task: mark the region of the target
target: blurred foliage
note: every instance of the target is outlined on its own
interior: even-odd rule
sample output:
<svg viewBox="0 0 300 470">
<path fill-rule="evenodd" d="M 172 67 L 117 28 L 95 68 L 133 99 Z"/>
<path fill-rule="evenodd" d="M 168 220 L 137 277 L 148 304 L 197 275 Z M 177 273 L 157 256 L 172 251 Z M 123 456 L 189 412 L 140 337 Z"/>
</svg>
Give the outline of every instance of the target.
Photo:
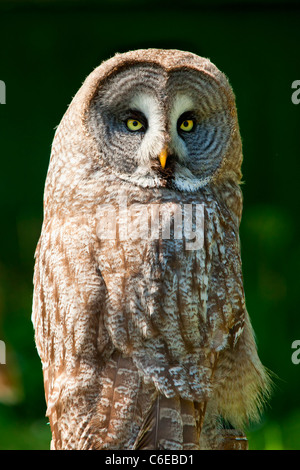
<svg viewBox="0 0 300 470">
<path fill-rule="evenodd" d="M 31 320 L 33 257 L 42 222 L 42 195 L 54 131 L 73 96 L 85 78 L 95 66 L 115 53 L 145 47 L 174 48 L 188 50 L 209 58 L 228 76 L 236 94 L 244 152 L 244 210 L 241 228 L 242 257 L 247 305 L 256 334 L 260 357 L 265 365 L 276 374 L 273 395 L 260 424 L 250 427 L 249 437 L 251 449 L 300 449 L 299 367 L 291 363 L 291 343 L 300 337 L 300 325 L 298 308 L 300 251 L 299 238 L 299 132 L 300 108 L 291 103 L 291 83 L 300 77 L 300 64 L 298 58 L 300 11 L 296 2 L 234 2 L 210 1 L 170 2 L 117 0 L 111 1 L 0 1 L 0 16 L 1 24 L 0 79 L 6 82 L 8 104 L 0 106 L 0 153 L 1 157 L 0 200 L 2 227 L 0 234 L 0 338 L 7 344 L 7 365 L 0 365 L 0 449 L 49 449 L 50 433 L 46 418 L 41 366 L 34 344 Z"/>
</svg>

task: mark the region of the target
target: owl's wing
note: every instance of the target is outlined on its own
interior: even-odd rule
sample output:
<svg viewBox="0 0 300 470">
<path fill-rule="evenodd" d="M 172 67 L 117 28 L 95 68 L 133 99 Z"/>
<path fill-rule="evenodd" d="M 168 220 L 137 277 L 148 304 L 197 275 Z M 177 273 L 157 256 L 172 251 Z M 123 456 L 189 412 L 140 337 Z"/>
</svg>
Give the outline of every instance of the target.
<svg viewBox="0 0 300 470">
<path fill-rule="evenodd" d="M 137 396 L 141 387 L 139 374 L 129 359 L 124 359 L 115 351 L 103 329 L 103 312 L 101 308 L 105 302 L 105 286 L 93 255 L 90 226 L 83 220 L 66 220 L 54 219 L 44 224 L 41 237 L 37 248 L 34 281 L 33 319 L 37 348 L 42 361 L 47 410 L 53 436 L 52 449 L 83 449 L 103 447 L 105 438 L 112 443 L 112 449 L 126 444 L 121 432 L 126 423 L 129 428 L 135 425 L 132 421 L 133 405 L 138 406 Z M 127 411 L 123 405 L 126 401 Z M 141 394 L 141 401 L 145 397 Z"/>
<path fill-rule="evenodd" d="M 98 303 L 101 299 L 102 285 L 86 243 L 86 232 L 84 225 L 68 220 L 53 218 L 49 223 L 44 222 L 42 233 L 36 252 L 34 283 L 33 319 L 37 348 L 42 361 L 47 410 L 53 436 L 52 448 L 62 448 L 85 447 L 90 446 L 92 409 L 99 393 L 99 366 L 96 362 L 99 313 Z"/>
</svg>

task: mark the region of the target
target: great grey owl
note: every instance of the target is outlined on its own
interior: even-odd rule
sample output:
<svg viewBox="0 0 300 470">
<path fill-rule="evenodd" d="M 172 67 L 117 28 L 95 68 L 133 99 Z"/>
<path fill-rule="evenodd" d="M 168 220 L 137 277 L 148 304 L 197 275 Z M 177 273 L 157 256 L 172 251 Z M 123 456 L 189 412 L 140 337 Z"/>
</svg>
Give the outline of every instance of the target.
<svg viewBox="0 0 300 470">
<path fill-rule="evenodd" d="M 89 75 L 72 101 L 55 134 L 44 194 L 44 222 L 36 253 L 33 312 L 36 344 L 42 362 L 47 410 L 52 432 L 51 449 L 159 449 L 182 450 L 247 448 L 247 440 L 242 430 L 249 420 L 256 419 L 269 386 L 268 376 L 258 357 L 253 332 L 245 305 L 240 253 L 239 228 L 242 210 L 241 179 L 242 149 L 234 96 L 226 77 L 208 60 L 186 51 L 148 49 L 119 54 L 104 62 Z"/>
</svg>

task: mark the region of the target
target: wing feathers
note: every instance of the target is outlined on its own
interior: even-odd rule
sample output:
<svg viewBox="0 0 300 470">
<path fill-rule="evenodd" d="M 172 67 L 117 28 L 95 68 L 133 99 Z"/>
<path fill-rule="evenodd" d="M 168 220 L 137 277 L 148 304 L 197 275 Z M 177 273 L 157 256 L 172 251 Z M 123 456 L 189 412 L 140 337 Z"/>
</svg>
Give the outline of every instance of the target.
<svg viewBox="0 0 300 470">
<path fill-rule="evenodd" d="M 158 395 L 153 404 L 143 424 L 134 446 L 134 450 L 153 450 L 157 449 L 180 450 L 184 449 L 189 450 L 199 450 L 199 433 L 197 428 L 195 408 L 193 401 L 183 400 L 178 397 L 168 398 L 162 395 Z"/>
</svg>

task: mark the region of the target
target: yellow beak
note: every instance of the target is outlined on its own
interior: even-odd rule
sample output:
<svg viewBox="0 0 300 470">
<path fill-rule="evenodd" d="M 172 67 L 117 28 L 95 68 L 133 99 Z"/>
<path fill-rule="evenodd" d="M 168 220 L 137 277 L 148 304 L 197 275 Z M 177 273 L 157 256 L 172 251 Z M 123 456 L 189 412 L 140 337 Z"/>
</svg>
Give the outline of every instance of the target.
<svg viewBox="0 0 300 470">
<path fill-rule="evenodd" d="M 167 155 L 167 150 L 165 149 L 163 149 L 160 154 L 159 156 L 159 160 L 162 167 L 164 169 L 166 164 L 168 153 Z"/>
</svg>

